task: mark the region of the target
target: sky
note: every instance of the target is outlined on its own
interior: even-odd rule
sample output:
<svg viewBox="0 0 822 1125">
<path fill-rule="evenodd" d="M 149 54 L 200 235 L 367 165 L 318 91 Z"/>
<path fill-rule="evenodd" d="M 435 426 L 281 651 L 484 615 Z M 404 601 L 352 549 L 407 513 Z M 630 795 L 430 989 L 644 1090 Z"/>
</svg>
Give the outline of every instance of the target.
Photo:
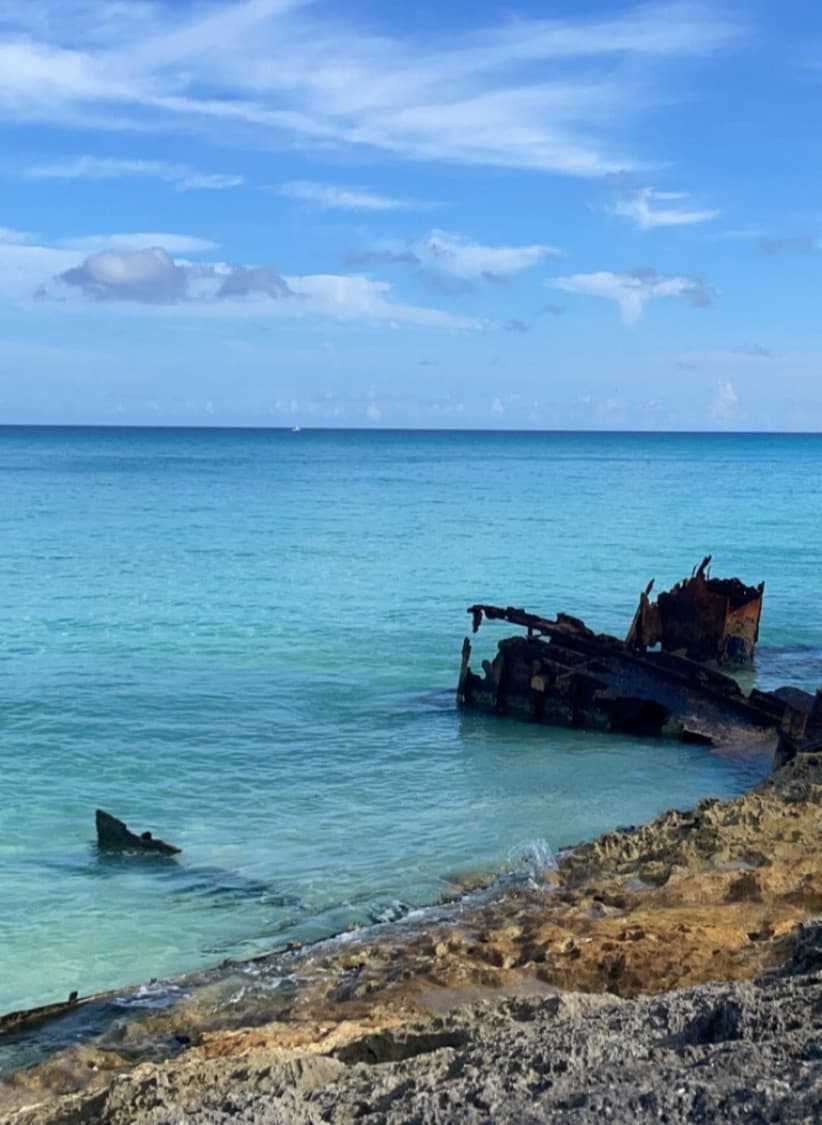
<svg viewBox="0 0 822 1125">
<path fill-rule="evenodd" d="M 617 3 L 613 0 L 449 0 L 388 4 L 371 0 L 0 0 L 0 424 L 77 424 L 667 430 L 822 430 L 822 7 L 817 0 Z"/>
</svg>

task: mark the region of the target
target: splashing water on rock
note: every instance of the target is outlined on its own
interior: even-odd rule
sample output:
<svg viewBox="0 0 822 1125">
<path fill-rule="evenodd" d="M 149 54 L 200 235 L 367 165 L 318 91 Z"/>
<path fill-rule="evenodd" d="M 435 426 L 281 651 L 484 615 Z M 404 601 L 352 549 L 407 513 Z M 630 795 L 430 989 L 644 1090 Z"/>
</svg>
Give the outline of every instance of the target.
<svg viewBox="0 0 822 1125">
<path fill-rule="evenodd" d="M 540 889 L 550 882 L 550 874 L 557 869 L 556 857 L 549 843 L 543 838 L 537 838 L 518 845 L 509 852 L 508 861 L 509 869 L 516 879 L 524 881 L 529 887 Z"/>
</svg>

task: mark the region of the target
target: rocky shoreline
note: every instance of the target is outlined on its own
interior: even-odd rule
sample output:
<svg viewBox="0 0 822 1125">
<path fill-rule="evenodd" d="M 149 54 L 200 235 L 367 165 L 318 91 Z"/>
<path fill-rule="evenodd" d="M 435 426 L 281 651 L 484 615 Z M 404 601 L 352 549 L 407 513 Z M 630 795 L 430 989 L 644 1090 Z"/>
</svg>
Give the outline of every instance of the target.
<svg viewBox="0 0 822 1125">
<path fill-rule="evenodd" d="M 575 993 L 474 1004 L 449 1015 L 367 1035 L 326 1054 L 297 1054 L 288 1059 L 263 1047 L 218 1060 L 185 1059 L 172 1065 L 143 1067 L 95 1093 L 13 1118 L 17 1122 L 107 1122 L 112 1124 L 245 1121 L 278 1125 L 344 1125 L 353 1120 L 374 1123 L 500 1122 L 521 1125 L 539 1122 L 666 1121 L 817 1122 L 822 1104 L 822 1047 L 819 1043 L 822 1002 L 822 928 L 808 927 L 785 970 L 749 982 L 712 984 L 632 1001 Z"/>
<path fill-rule="evenodd" d="M 822 1113 L 822 1049 L 814 1045 L 822 1022 L 822 929 L 812 922 L 822 909 L 822 752 L 802 753 L 753 789 L 731 801 L 702 800 L 691 812 L 668 812 L 648 825 L 607 834 L 567 852 L 539 886 L 499 888 L 420 927 L 386 927 L 296 953 L 283 988 L 253 987 L 266 973 L 265 961 L 187 990 L 184 1000 L 86 1037 L 31 1068 L 9 1075 L 0 1088 L 0 1114 L 16 1125 L 80 1122 L 173 1122 L 179 1121 L 336 1122 L 612 1120 L 814 1120 Z"/>
</svg>

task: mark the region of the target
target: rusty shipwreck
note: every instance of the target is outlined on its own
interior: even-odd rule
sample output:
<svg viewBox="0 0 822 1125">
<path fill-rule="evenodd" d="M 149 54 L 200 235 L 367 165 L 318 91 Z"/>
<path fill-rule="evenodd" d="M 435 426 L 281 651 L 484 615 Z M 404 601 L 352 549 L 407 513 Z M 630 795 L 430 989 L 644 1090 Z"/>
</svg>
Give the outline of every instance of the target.
<svg viewBox="0 0 822 1125">
<path fill-rule="evenodd" d="M 550 620 L 517 608 L 478 604 L 469 607 L 475 634 L 483 620 L 502 621 L 524 628 L 526 633 L 501 639 L 494 660 L 483 660 L 481 676 L 470 669 L 471 641 L 464 640 L 457 695 L 459 706 L 543 724 L 658 737 L 723 746 L 762 744 L 774 749 L 778 742 L 795 747 L 822 736 L 822 698 L 793 688 L 744 693 L 735 679 L 719 670 L 719 665 L 751 663 L 758 634 L 764 585 L 748 586 L 737 579 L 714 579 L 709 576 L 710 555 L 688 578 L 650 602 L 651 583 L 644 591 L 625 639 L 593 632 L 579 619 L 563 613 Z"/>
<path fill-rule="evenodd" d="M 648 599 L 654 584 L 652 579 L 642 594 L 625 642 L 629 648 L 642 651 L 657 644 L 665 651 L 678 653 L 698 662 L 738 665 L 750 664 L 753 660 L 755 644 L 758 638 L 764 588 L 764 581 L 756 586 L 746 585 L 737 578 L 723 579 L 710 577 L 711 555 L 705 557 L 689 578 L 679 583 L 652 602 Z"/>
</svg>

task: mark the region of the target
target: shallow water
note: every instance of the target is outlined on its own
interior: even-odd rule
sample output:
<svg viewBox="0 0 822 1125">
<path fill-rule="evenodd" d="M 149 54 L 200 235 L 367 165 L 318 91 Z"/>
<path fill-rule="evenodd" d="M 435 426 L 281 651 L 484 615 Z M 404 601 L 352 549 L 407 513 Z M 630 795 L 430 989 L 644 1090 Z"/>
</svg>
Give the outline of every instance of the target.
<svg viewBox="0 0 822 1125">
<path fill-rule="evenodd" d="M 745 787 L 768 767 L 761 757 L 720 756 L 700 747 L 541 729 L 455 711 L 452 694 L 470 602 L 485 601 L 578 613 L 596 628 L 624 632 L 648 577 L 668 586 L 713 551 L 716 572 L 767 583 L 757 680 L 768 687 L 789 680 L 813 689 L 822 679 L 822 600 L 817 596 L 822 536 L 815 518 L 822 486 L 822 439 L 816 437 L 332 432 L 0 429 L 0 767 L 0 1011 L 170 974 L 333 932 L 434 900 L 469 875 L 514 864 L 534 839 L 556 847 L 709 795 L 727 796 Z M 98 856 L 92 842 L 96 805 L 185 848 L 178 861 L 112 861 Z M 485 625 L 475 643 L 477 658 L 491 654 L 503 628 Z"/>
</svg>

